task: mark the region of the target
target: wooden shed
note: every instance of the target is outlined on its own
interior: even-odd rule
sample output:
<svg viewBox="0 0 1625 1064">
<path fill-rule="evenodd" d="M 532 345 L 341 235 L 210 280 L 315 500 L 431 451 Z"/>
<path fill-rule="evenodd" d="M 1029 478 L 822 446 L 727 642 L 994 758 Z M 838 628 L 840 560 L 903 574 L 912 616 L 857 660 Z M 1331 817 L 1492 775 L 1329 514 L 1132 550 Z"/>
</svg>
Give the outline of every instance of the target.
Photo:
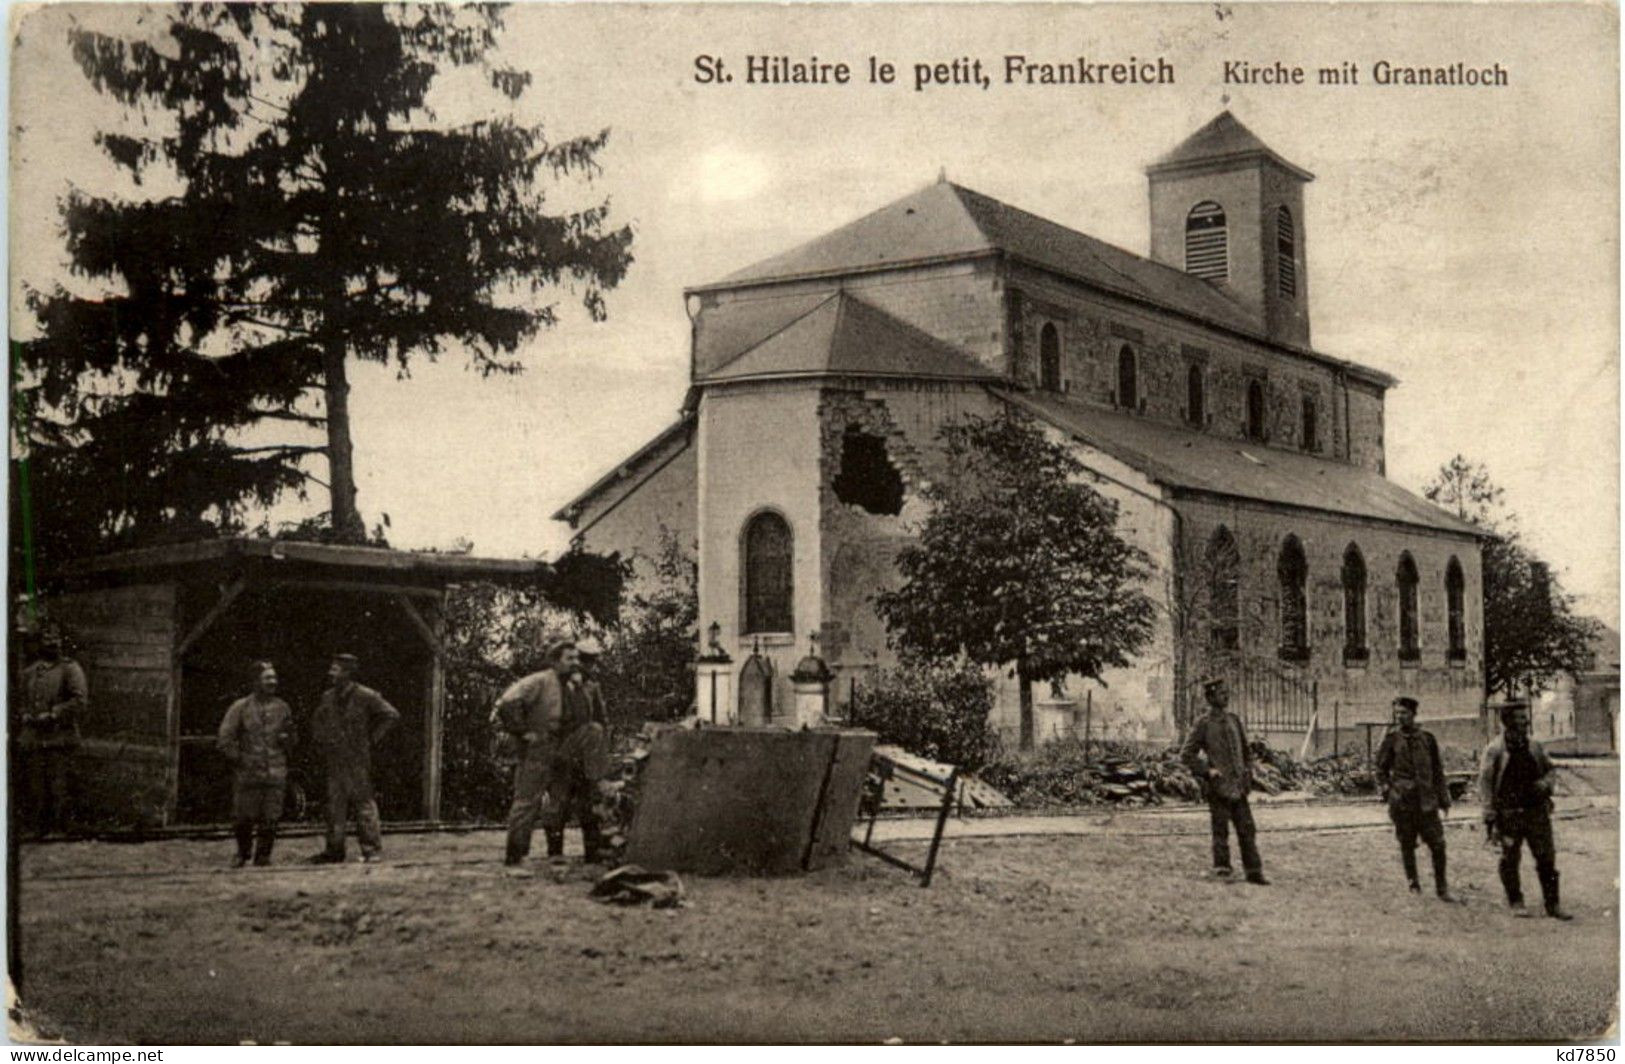
<svg viewBox="0 0 1625 1064">
<path fill-rule="evenodd" d="M 379 690 L 403 715 L 376 755 L 374 774 L 381 814 L 386 821 L 439 820 L 444 697 L 444 619 L 448 587 L 470 582 L 525 583 L 547 573 L 547 563 L 247 538 L 226 538 L 109 554 L 75 563 L 46 602 L 49 616 L 66 626 L 90 681 L 91 701 L 81 723 L 82 742 L 74 772 L 80 812 L 96 822 L 148 827 L 217 822 L 227 815 L 230 769 L 215 749 L 215 732 L 228 704 L 248 690 L 252 662 L 270 659 L 278 669 L 281 691 L 306 735 L 334 653 L 351 652 L 362 660 L 358 681 Z M 291 812 L 297 813 L 301 798 L 318 801 L 323 787 L 316 753 L 302 734 L 290 770 Z"/>
</svg>

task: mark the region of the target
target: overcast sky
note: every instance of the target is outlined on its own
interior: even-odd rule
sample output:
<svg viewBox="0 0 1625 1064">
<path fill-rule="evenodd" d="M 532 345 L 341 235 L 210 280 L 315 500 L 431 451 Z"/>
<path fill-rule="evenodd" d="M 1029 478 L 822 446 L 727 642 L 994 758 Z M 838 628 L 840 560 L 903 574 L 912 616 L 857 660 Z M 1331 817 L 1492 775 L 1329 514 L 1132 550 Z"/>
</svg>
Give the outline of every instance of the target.
<svg viewBox="0 0 1625 1064">
<path fill-rule="evenodd" d="M 1227 106 L 1280 154 L 1318 175 L 1307 191 L 1305 227 L 1315 348 L 1392 373 L 1401 384 L 1388 395 L 1388 475 L 1413 490 L 1457 451 L 1488 464 L 1537 549 L 1552 560 L 1588 610 L 1618 625 L 1618 16 L 1609 6 L 1208 5 L 1114 6 L 657 7 L 520 5 L 509 11 L 503 57 L 535 75 L 520 117 L 544 122 L 556 138 L 610 127 L 596 191 L 635 229 L 634 263 L 599 325 L 574 312 L 527 351 L 528 374 L 482 381 L 454 357 L 398 380 L 394 369 L 357 368 L 352 401 L 361 507 L 371 520 L 387 511 L 398 546 L 445 546 L 465 536 L 480 554 L 551 553 L 569 537 L 548 515 L 675 418 L 686 385 L 688 328 L 681 291 L 788 248 L 911 191 L 938 174 L 1142 254 L 1147 250 L 1145 166 Z M 112 27 L 132 22 L 140 9 L 62 6 L 14 21 L 12 201 L 13 316 L 19 284 L 52 285 L 63 273 L 56 202 L 72 182 L 97 192 L 116 187 L 90 136 L 117 116 L 66 58 L 69 21 Z M 697 85 L 694 57 L 717 55 L 741 73 L 747 54 L 848 61 L 861 78 L 871 54 L 898 64 L 895 86 Z M 1028 87 L 997 84 L 1005 53 L 1042 61 L 1168 59 L 1175 85 Z M 1501 89 L 1381 87 L 1369 82 L 1379 59 L 1398 65 L 1502 64 L 1510 83 Z M 979 56 L 996 78 L 992 89 L 946 86 L 914 92 L 912 64 Z M 1304 66 L 1303 86 L 1225 85 L 1225 61 Z M 466 119 L 488 104 L 466 84 L 446 84 L 436 98 L 443 118 Z M 1315 69 L 1349 60 L 1360 66 L 1360 87 L 1318 87 Z"/>
</svg>

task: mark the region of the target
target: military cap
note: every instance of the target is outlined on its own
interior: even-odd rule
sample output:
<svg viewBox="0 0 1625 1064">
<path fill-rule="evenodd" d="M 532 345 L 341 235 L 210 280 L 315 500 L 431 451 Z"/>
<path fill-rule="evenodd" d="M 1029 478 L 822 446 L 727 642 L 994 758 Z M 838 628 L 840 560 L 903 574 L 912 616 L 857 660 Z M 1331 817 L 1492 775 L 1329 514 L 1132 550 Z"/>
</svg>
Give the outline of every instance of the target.
<svg viewBox="0 0 1625 1064">
<path fill-rule="evenodd" d="M 358 657 L 351 653 L 338 653 L 333 656 L 332 661 L 346 666 L 352 670 L 358 669 L 360 663 Z"/>
<path fill-rule="evenodd" d="M 1411 712 L 1416 712 L 1420 706 L 1416 699 L 1406 696 L 1400 696 L 1393 699 L 1393 705 Z"/>
</svg>

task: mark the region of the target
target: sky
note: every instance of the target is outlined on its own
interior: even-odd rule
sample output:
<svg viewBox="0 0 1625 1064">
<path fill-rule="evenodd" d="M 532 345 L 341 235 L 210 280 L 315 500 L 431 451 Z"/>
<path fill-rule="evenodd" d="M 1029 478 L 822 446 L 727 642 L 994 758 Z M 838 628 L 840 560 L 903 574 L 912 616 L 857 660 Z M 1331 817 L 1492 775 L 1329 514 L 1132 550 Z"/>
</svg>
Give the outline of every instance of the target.
<svg viewBox="0 0 1625 1064">
<path fill-rule="evenodd" d="M 1145 167 L 1226 107 L 1285 158 L 1315 173 L 1304 217 L 1314 347 L 1397 376 L 1387 407 L 1388 476 L 1413 491 L 1457 452 L 1486 464 L 1532 546 L 1551 561 L 1584 610 L 1618 626 L 1619 166 L 1618 13 L 1607 5 L 1119 5 L 518 5 L 508 11 L 501 58 L 535 78 L 516 115 L 562 137 L 610 129 L 594 184 L 559 190 L 565 205 L 603 197 L 635 233 L 630 273 L 608 297 L 608 321 L 594 324 L 561 292 L 562 321 L 525 350 L 526 374 L 483 380 L 454 355 L 411 369 L 357 366 L 351 394 L 360 506 L 370 521 L 388 513 L 392 543 L 413 549 L 471 541 L 479 555 L 552 554 L 570 534 L 549 515 L 676 418 L 689 379 L 684 287 L 706 283 L 849 221 L 946 174 L 954 181 L 1141 254 L 1148 249 Z M 73 23 L 135 33 L 145 7 L 64 5 L 13 16 L 11 208 L 13 334 L 29 334 L 20 293 L 66 281 L 57 204 L 67 189 L 142 194 L 116 177 L 91 137 L 122 118 L 67 59 L 66 30 Z M 1167 59 L 1174 84 L 1027 86 L 999 82 L 1005 54 L 1037 61 Z M 848 85 L 745 85 L 746 55 L 848 62 L 855 77 Z M 1398 66 L 1501 65 L 1509 84 L 1495 88 L 1373 85 L 1378 61 Z M 470 79 L 447 79 L 431 99 L 444 122 L 482 118 L 497 104 Z M 914 66 L 981 58 L 993 84 L 914 87 Z M 1226 63 L 1268 67 L 1304 67 L 1304 84 L 1226 84 Z M 1360 85 L 1320 86 L 1316 71 L 1350 61 L 1360 69 Z M 699 84 L 695 58 L 721 56 L 734 82 Z M 868 57 L 896 64 L 896 84 L 868 84 Z M 320 501 L 279 507 L 277 517 L 325 509 Z"/>
</svg>

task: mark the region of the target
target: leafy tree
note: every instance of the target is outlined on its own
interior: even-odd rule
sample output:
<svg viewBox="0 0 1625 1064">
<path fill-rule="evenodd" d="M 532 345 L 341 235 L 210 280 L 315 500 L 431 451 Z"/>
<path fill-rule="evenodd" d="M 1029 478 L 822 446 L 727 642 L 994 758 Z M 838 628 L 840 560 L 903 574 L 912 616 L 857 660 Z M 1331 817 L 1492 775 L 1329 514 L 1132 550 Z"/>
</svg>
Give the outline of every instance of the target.
<svg viewBox="0 0 1625 1064">
<path fill-rule="evenodd" d="M 694 699 L 694 664 L 698 642 L 697 565 L 692 552 L 668 529 L 662 528 L 661 544 L 647 579 L 636 583 L 620 613 L 618 626 L 606 633 L 605 652 L 598 669 L 612 723 L 630 726 L 648 720 L 674 719 L 686 714 Z"/>
<path fill-rule="evenodd" d="M 1150 576 L 1146 555 L 1116 534 L 1117 506 L 1080 481 L 1085 470 L 1065 446 L 1049 441 L 1031 419 L 1010 409 L 990 419 L 970 415 L 941 429 L 946 473 L 923 489 L 932 509 L 915 544 L 901 550 L 897 562 L 904 584 L 875 598 L 878 611 L 902 655 L 942 660 L 962 657 L 983 666 L 1013 666 L 1020 688 L 1021 746 L 1029 749 L 1033 740 L 1032 683 L 1062 681 L 1068 674 L 1098 679 L 1105 669 L 1126 666 L 1150 638 L 1154 605 L 1138 586 Z"/>
<path fill-rule="evenodd" d="M 1487 532 L 1482 550 L 1486 691 L 1512 697 L 1520 691 L 1541 691 L 1559 672 L 1577 673 L 1587 667 L 1592 642 L 1601 631 L 1600 622 L 1574 614 L 1574 597 L 1564 592 L 1547 564 L 1522 543 L 1515 516 L 1506 510 L 1504 493 L 1483 465 L 1457 455 L 1444 465 L 1424 489 L 1424 496 Z"/>
<path fill-rule="evenodd" d="M 921 756 L 950 763 L 975 772 L 989 762 L 998 750 L 997 738 L 987 724 L 993 707 L 993 687 L 984 669 L 961 660 L 946 662 L 908 662 L 894 669 L 882 670 L 857 690 L 849 711 L 852 723 L 876 731 L 882 741 L 896 744 Z"/>
<path fill-rule="evenodd" d="M 96 135 L 106 155 L 150 192 L 146 199 L 112 199 L 74 189 L 61 208 L 73 270 L 102 290 L 88 297 L 59 287 L 29 296 L 43 335 L 13 352 L 25 482 L 32 478 L 32 511 L 48 542 L 65 551 L 236 528 L 242 509 L 315 484 L 329 488 L 335 538 L 354 543 L 366 535 L 356 503 L 348 400 L 350 359 L 392 364 L 405 376 L 414 358 L 461 350 L 482 375 L 519 372 L 521 346 L 556 321 L 555 288 L 574 290 L 594 320 L 630 262 L 630 230 L 610 226 L 607 203 L 549 213 L 544 187 L 552 180 L 593 177 L 608 131 L 556 141 L 506 116 L 447 126 L 425 102 L 438 77 L 456 68 L 476 69 L 509 104 L 526 92 L 530 77 L 493 60 L 503 18 L 497 5 L 202 3 L 160 9 L 160 30 L 123 38 L 79 27 L 70 32 L 71 54 L 92 84 L 128 109 L 125 126 Z M 325 486 L 305 465 L 318 454 L 328 460 Z"/>
</svg>

